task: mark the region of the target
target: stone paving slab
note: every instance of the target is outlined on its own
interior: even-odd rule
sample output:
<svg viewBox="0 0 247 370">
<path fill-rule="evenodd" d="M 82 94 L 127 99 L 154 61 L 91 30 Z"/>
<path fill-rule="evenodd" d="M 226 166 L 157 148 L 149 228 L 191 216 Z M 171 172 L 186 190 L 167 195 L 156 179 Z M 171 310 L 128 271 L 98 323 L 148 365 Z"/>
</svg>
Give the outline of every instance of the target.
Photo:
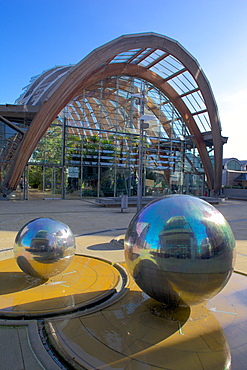
<svg viewBox="0 0 247 370">
<path fill-rule="evenodd" d="M 0 369 L 5 370 L 36 370 L 45 369 L 38 359 L 34 353 L 32 348 L 28 339 L 28 325 L 6 326 L 1 326 L 0 322 Z"/>
<path fill-rule="evenodd" d="M 13 257 L 13 253 L 11 249 L 13 246 L 15 235 L 24 224 L 38 217 L 49 217 L 64 222 L 69 226 L 76 237 L 77 249 L 77 253 L 91 256 L 95 256 L 116 262 L 124 260 L 123 247 L 113 242 L 119 235 L 123 235 L 136 211 L 135 207 L 129 208 L 122 213 L 120 208 L 107 208 L 98 206 L 93 200 L 31 200 L 29 201 L 10 201 L 0 202 L 0 250 L 6 250 L 0 253 L 0 259 L 5 259 Z M 57 365 L 54 361 L 48 367 L 40 364 L 35 355 L 40 353 L 42 346 L 35 346 L 30 347 L 30 337 L 24 329 L 13 325 L 2 327 L 0 322 L 0 369 L 6 370 L 35 369 L 39 370 L 40 368 L 58 369 Z M 233 231 L 236 240 L 237 250 L 236 270 L 247 274 L 247 202 L 235 200 L 227 200 L 214 206 L 221 211 L 228 221 Z M 18 367 L 11 363 L 15 352 L 15 361 Z M 33 336 L 38 341 L 38 334 L 35 330 Z"/>
<path fill-rule="evenodd" d="M 129 208 L 122 213 L 120 208 L 103 208 L 97 205 L 94 201 L 66 200 L 46 200 L 42 201 L 38 200 L 32 200 L 30 201 L 12 201 L 0 202 L 0 231 L 18 231 L 23 225 L 32 220 L 39 217 L 49 217 L 63 222 L 67 224 L 75 235 L 79 235 L 102 230 L 109 230 L 119 228 L 126 228 L 136 212 L 136 208 Z"/>
</svg>

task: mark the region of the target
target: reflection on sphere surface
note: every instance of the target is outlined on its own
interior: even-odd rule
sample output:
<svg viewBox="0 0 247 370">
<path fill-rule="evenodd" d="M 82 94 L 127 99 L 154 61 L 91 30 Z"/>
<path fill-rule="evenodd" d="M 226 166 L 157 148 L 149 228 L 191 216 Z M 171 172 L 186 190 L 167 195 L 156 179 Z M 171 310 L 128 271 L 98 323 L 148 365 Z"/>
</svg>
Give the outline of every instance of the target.
<svg viewBox="0 0 247 370">
<path fill-rule="evenodd" d="M 232 273 L 235 260 L 235 240 L 231 229 L 224 217 L 217 209 L 202 199 L 187 195 L 170 195 L 156 200 L 150 203 L 134 216 L 128 228 L 125 238 L 124 246 L 125 250 L 125 258 L 129 271 L 140 288 L 151 297 L 170 306 L 185 305 L 183 304 L 194 305 L 209 299 L 219 293 L 227 283 Z"/>
<path fill-rule="evenodd" d="M 61 222 L 47 218 L 39 218 L 29 222 L 21 228 L 16 237 L 14 247 L 14 254 L 18 265 L 22 271 L 29 275 L 43 279 L 47 279 L 60 273 L 68 267 L 74 258 L 76 245 L 74 235 L 68 226 Z"/>
</svg>

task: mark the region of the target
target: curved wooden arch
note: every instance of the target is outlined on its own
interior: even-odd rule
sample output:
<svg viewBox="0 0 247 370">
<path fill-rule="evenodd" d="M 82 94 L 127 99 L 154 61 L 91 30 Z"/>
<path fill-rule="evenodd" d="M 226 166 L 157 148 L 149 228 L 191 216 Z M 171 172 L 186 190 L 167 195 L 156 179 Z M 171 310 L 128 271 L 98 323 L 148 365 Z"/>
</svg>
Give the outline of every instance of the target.
<svg viewBox="0 0 247 370">
<path fill-rule="evenodd" d="M 30 156 L 38 143 L 52 122 L 63 108 L 84 89 L 99 80 L 115 75 L 129 75 L 145 79 L 152 83 L 165 94 L 169 96 L 175 106 L 183 117 L 190 131 L 195 137 L 196 144 L 200 154 L 208 180 L 210 189 L 219 190 L 221 185 L 222 140 L 220 130 L 220 124 L 217 109 L 210 86 L 205 76 L 197 62 L 178 42 L 158 34 L 149 33 L 147 34 L 140 34 L 123 36 L 104 45 L 95 50 L 75 66 L 70 69 L 67 75 L 62 78 L 56 89 L 42 106 L 34 119 L 21 144 L 16 153 L 12 164 L 4 181 L 4 188 L 13 189 L 17 187 L 19 179 Z M 184 65 L 194 78 L 198 85 L 204 98 L 210 119 L 212 130 L 215 152 L 215 168 L 214 172 L 206 148 L 205 143 L 199 130 L 188 108 L 176 92 L 172 89 L 170 85 L 152 71 L 138 65 L 113 63 L 107 65 L 107 62 L 120 53 L 137 48 L 145 48 L 149 47 L 162 50 L 171 54 L 179 60 Z"/>
</svg>

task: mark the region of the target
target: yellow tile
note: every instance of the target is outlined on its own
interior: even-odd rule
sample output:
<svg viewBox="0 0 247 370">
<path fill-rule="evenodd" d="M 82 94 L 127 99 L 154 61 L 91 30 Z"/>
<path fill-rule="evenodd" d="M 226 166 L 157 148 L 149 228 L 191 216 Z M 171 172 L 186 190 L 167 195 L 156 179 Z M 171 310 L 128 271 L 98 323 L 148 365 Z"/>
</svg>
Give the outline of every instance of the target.
<svg viewBox="0 0 247 370">
<path fill-rule="evenodd" d="M 67 340 L 74 337 L 81 335 L 88 334 L 87 330 L 86 329 L 82 323 L 81 324 L 80 318 L 72 318 L 68 319 L 65 319 L 58 322 L 53 323 L 55 329 L 62 339 L 63 340 Z"/>
<path fill-rule="evenodd" d="M 164 348 L 157 346 L 153 346 L 143 351 L 130 357 L 141 362 L 149 364 L 151 368 L 153 366 L 157 366 L 165 369 L 178 370 L 202 370 L 203 368 L 196 353 L 190 352 L 179 352 L 175 350 L 171 349 Z"/>
<path fill-rule="evenodd" d="M 12 295 L 14 298 L 19 300 L 19 301 L 23 300 L 27 302 L 34 302 L 43 300 L 43 289 L 35 290 L 29 289 L 31 290 L 28 290 L 16 293 L 17 294 Z"/>
<path fill-rule="evenodd" d="M 110 289 L 116 286 L 118 282 L 118 277 L 112 276 L 113 277 L 105 276 L 107 277 L 98 278 L 93 285 L 91 285 L 88 289 L 96 291 L 97 290 L 103 290 Z"/>
<path fill-rule="evenodd" d="M 3 300 L 2 311 L 8 308 L 11 301 L 14 306 L 21 304 L 15 310 L 19 312 L 26 309 L 31 313 L 33 307 L 34 313 L 37 313 L 37 307 L 39 306 L 42 312 L 46 312 L 45 305 L 41 301 L 49 302 L 47 305 L 47 312 L 57 309 L 66 307 L 70 308 L 81 307 L 91 301 L 96 301 L 101 298 L 108 295 L 118 282 L 119 276 L 119 272 L 111 265 L 102 261 L 86 257 L 75 256 L 74 260 L 69 267 L 61 274 L 55 276 L 44 282 L 39 279 L 24 274 L 18 267 L 14 259 L 4 261 L 0 261 L 0 283 L 0 293 L 4 297 L 7 295 L 12 295 L 11 300 Z"/>
<path fill-rule="evenodd" d="M 131 335 L 130 335 L 125 331 L 121 331 L 115 327 L 114 322 L 109 321 L 105 319 L 103 315 L 99 316 L 90 315 L 84 317 L 80 319 L 87 330 L 87 331 L 101 342 L 110 348 L 119 352 L 123 353 L 128 346 L 136 339 Z"/>
<path fill-rule="evenodd" d="M 51 312 L 56 311 L 59 309 L 64 309 L 65 307 L 61 299 L 57 298 L 54 298 L 54 299 L 38 301 L 34 302 L 23 301 L 18 304 L 19 305 L 15 307 L 15 312 L 22 312 L 29 313 L 27 312 L 34 313 Z"/>
<path fill-rule="evenodd" d="M 136 340 L 131 342 L 129 346 L 123 351 L 124 355 L 129 356 L 127 357 L 133 356 L 136 354 L 137 354 L 150 348 L 151 344 L 144 341 L 137 339 Z"/>
<path fill-rule="evenodd" d="M 198 353 L 198 356 L 203 366 L 203 370 L 213 370 L 211 369 L 218 370 L 226 369 L 230 368 L 228 367 L 230 360 L 230 351 L 225 350 L 227 351 L 219 351 L 211 352 L 210 354 L 206 353 Z"/>
<path fill-rule="evenodd" d="M 11 297 L 6 296 L 6 297 L 1 296 L 0 301 L 0 311 L 12 311 L 16 304 L 17 304 L 21 301 L 19 300 L 15 300 L 14 296 L 9 296 Z"/>
<path fill-rule="evenodd" d="M 154 345 L 162 342 L 167 340 L 172 342 L 172 343 L 176 342 L 177 344 L 178 339 L 178 337 L 174 335 L 176 335 L 179 329 L 179 328 L 177 323 L 170 323 L 167 321 L 166 325 L 162 324 L 160 330 L 154 329 L 153 329 L 146 327 L 146 331 L 144 335 L 142 336 L 141 340 L 146 343 L 149 343 L 150 345 Z M 180 339 L 182 339 L 183 338 L 179 338 Z"/>
<path fill-rule="evenodd" d="M 150 370 L 153 368 L 148 364 L 146 364 L 146 363 L 131 359 L 130 363 L 123 369 L 128 370 Z M 167 370 L 167 368 L 165 367 L 155 366 L 155 370 Z"/>
<path fill-rule="evenodd" d="M 66 351 L 70 350 L 70 353 L 76 354 L 77 360 L 80 364 L 85 365 L 89 368 L 96 369 L 104 368 L 106 365 L 108 369 L 121 369 L 125 367 L 125 362 L 129 363 L 129 359 L 120 353 L 117 352 L 108 347 L 90 335 L 82 335 L 74 338 L 66 342 Z M 113 365 L 111 368 L 111 363 Z M 118 364 L 117 366 L 113 364 Z"/>
<path fill-rule="evenodd" d="M 65 293 L 61 290 L 55 290 L 51 291 L 45 290 L 43 295 L 43 299 L 48 299 L 59 298 L 63 298 L 61 297 L 65 296 Z"/>
<path fill-rule="evenodd" d="M 107 296 L 107 292 L 103 291 L 103 292 L 94 291 L 90 292 L 88 291 L 86 292 L 81 294 L 75 295 L 73 297 L 75 304 L 79 306 L 89 304 L 87 303 L 92 303 L 92 302 L 102 298 L 103 296 Z M 64 300 L 65 302 L 65 298 L 61 298 Z"/>
</svg>

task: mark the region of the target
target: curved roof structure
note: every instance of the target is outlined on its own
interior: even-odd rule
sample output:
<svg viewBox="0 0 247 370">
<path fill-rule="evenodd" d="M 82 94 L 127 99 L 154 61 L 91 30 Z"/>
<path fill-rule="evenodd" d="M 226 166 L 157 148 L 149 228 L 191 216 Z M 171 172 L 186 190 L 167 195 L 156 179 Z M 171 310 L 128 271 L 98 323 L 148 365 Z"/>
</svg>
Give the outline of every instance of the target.
<svg viewBox="0 0 247 370">
<path fill-rule="evenodd" d="M 142 33 L 122 36 L 94 50 L 76 65 L 56 67 L 46 71 L 32 80 L 16 103 L 23 105 L 33 105 L 40 106 L 39 110 L 19 145 L 4 183 L 6 189 L 15 189 L 24 168 L 31 154 L 51 123 L 59 114 L 65 106 L 69 106 L 70 115 L 72 120 L 83 121 L 85 125 L 87 115 L 88 130 L 90 125 L 97 125 L 99 121 L 96 111 L 97 102 L 101 99 L 104 107 L 101 112 L 101 122 L 107 130 L 110 126 L 109 110 L 116 109 L 116 97 L 114 93 L 116 85 L 120 80 L 121 92 L 117 99 L 119 108 L 124 126 L 126 123 L 124 109 L 129 92 L 128 86 L 132 77 L 147 82 L 157 94 L 148 98 L 147 106 L 154 116 L 161 124 L 165 135 L 172 138 L 171 111 L 175 112 L 177 119 L 185 122 L 189 134 L 193 139 L 201 158 L 207 178 L 209 189 L 219 190 L 221 186 L 222 148 L 221 128 L 216 103 L 209 82 L 195 58 L 188 53 L 178 42 L 162 35 L 151 33 Z M 206 137 L 209 133 L 214 151 L 214 168 L 211 162 L 206 146 Z M 80 107 L 80 98 L 85 90 L 87 91 L 88 107 L 87 114 Z M 162 94 L 164 110 L 158 112 L 156 101 L 158 92 Z M 136 85 L 131 95 L 140 94 L 141 90 Z M 99 81 L 103 81 L 103 89 L 95 88 Z"/>
<path fill-rule="evenodd" d="M 223 169 L 230 170 L 241 170 L 241 166 L 245 164 L 243 163 L 239 160 L 236 158 L 232 157 L 230 158 L 224 158 L 222 162 L 223 166 Z"/>
</svg>

